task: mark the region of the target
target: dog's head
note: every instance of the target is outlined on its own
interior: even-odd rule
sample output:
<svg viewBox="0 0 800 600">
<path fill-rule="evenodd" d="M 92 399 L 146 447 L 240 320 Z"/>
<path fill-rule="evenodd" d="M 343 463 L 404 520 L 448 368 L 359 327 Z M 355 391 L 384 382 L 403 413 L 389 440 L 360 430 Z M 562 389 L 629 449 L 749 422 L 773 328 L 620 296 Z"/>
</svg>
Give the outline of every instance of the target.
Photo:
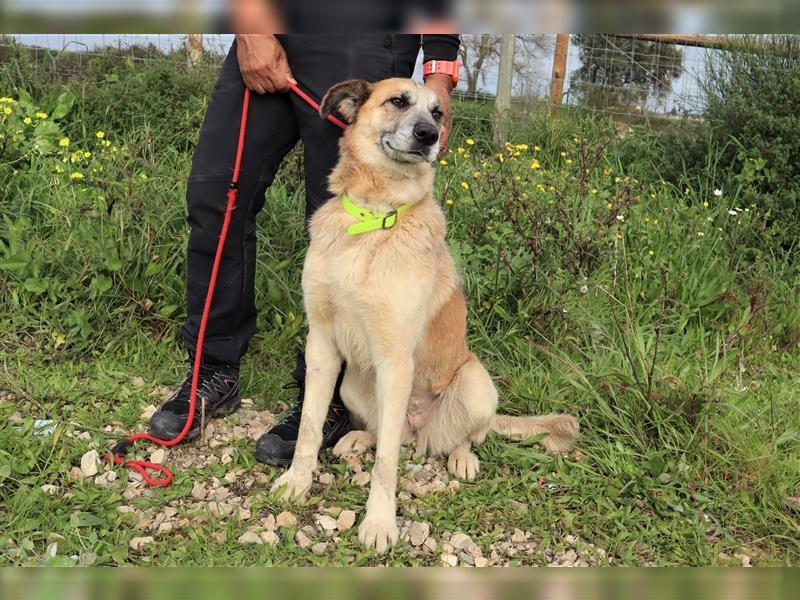
<svg viewBox="0 0 800 600">
<path fill-rule="evenodd" d="M 357 149 L 360 159 L 380 163 L 387 159 L 401 163 L 431 163 L 439 153 L 439 137 L 442 125 L 442 114 L 437 96 L 432 90 L 409 79 L 393 78 L 371 84 L 361 80 L 350 80 L 335 85 L 325 94 L 320 107 L 320 114 L 324 117 L 335 112 L 342 116 L 349 124 L 346 136 L 352 148 Z"/>
</svg>

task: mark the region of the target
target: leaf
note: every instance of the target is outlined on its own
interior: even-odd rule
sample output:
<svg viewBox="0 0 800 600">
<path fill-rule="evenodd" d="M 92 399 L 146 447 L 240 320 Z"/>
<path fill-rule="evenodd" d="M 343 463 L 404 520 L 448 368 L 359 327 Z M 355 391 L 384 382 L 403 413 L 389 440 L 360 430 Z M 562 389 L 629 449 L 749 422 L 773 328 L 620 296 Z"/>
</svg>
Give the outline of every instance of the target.
<svg viewBox="0 0 800 600">
<path fill-rule="evenodd" d="M 33 100 L 30 94 L 24 89 L 20 88 L 18 91 L 18 103 L 20 107 L 30 114 L 34 112 L 36 108 Z"/>
<path fill-rule="evenodd" d="M 25 280 L 23 284 L 24 289 L 29 292 L 36 294 L 40 294 L 45 292 L 48 287 L 47 281 L 36 277 L 32 277 Z"/>
<path fill-rule="evenodd" d="M 27 266 L 27 261 L 22 258 L 13 256 L 6 259 L 0 260 L 0 270 L 7 270 L 11 271 L 16 270 L 20 270 Z"/>
<path fill-rule="evenodd" d="M 57 96 L 56 105 L 51 114 L 52 119 L 60 119 L 67 115 L 74 103 L 76 98 L 74 94 L 68 90 Z"/>
<path fill-rule="evenodd" d="M 93 278 L 89 288 L 93 294 L 101 294 L 109 290 L 112 286 L 112 280 L 107 276 L 102 274 L 98 274 Z"/>
<path fill-rule="evenodd" d="M 74 527 L 91 527 L 104 524 L 104 521 L 90 513 L 80 512 L 75 512 L 70 517 L 70 524 Z"/>
<path fill-rule="evenodd" d="M 119 257 L 115 255 L 110 255 L 112 256 L 107 257 L 105 263 L 106 268 L 111 271 L 117 271 L 122 268 L 123 264 Z"/>
<path fill-rule="evenodd" d="M 154 275 L 158 273 L 163 270 L 163 263 L 157 262 L 150 262 L 146 268 L 144 274 L 145 277 L 149 277 Z"/>
</svg>

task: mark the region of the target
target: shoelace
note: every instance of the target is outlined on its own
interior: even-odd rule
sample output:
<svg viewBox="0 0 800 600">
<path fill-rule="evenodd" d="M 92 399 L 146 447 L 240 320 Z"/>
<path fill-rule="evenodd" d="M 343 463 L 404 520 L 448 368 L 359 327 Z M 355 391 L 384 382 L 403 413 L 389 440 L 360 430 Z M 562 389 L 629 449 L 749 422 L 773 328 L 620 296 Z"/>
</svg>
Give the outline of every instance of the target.
<svg viewBox="0 0 800 600">
<path fill-rule="evenodd" d="M 203 392 L 202 401 L 195 406 L 195 414 L 200 415 L 202 411 L 202 406 L 206 401 L 207 398 L 215 393 L 220 396 L 224 396 L 233 384 L 235 386 L 235 375 L 231 373 L 202 366 L 201 365 L 198 384 L 198 396 Z M 190 367 L 181 387 L 175 397 L 176 401 L 188 404 L 191 384 L 192 371 Z"/>
</svg>

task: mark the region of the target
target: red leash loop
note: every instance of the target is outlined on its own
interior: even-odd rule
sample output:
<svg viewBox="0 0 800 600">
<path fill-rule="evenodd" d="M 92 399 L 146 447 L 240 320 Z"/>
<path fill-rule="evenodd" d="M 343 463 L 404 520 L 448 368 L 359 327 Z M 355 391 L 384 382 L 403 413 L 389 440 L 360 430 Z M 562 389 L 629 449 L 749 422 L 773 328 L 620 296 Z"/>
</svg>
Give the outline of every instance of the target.
<svg viewBox="0 0 800 600">
<path fill-rule="evenodd" d="M 172 447 L 184 440 L 194 420 L 198 382 L 205 333 L 223 250 L 227 236 L 232 213 L 235 207 L 238 193 L 238 181 L 243 153 L 250 96 L 250 90 L 245 87 L 235 162 L 231 180 L 227 194 L 227 204 L 215 256 L 198 333 L 189 400 L 189 413 L 182 430 L 174 439 L 164 440 L 147 433 L 141 433 L 130 436 L 118 444 L 106 455 L 106 459 L 114 465 L 125 465 L 139 472 L 145 482 L 152 486 L 165 486 L 173 482 L 173 473 L 165 466 L 147 461 L 137 460 L 123 460 L 122 455 L 126 454 L 129 447 L 138 440 L 144 439 L 166 447 Z M 295 85 L 290 84 L 290 89 L 319 112 L 319 105 Z M 346 124 L 329 114 L 327 119 L 341 128 L 345 128 Z M 159 479 L 155 479 L 149 475 L 149 471 L 158 471 L 164 475 Z"/>
</svg>

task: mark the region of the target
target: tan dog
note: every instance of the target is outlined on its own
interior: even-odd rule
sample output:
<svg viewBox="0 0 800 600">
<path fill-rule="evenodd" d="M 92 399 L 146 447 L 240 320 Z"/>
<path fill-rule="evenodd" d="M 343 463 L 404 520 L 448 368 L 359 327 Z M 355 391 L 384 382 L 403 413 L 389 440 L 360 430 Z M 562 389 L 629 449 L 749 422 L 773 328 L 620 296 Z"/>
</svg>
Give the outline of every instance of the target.
<svg viewBox="0 0 800 600">
<path fill-rule="evenodd" d="M 357 80 L 344 82 L 328 90 L 319 111 L 324 116 L 336 110 L 351 123 L 340 142 L 340 159 L 329 180 L 334 197 L 316 212 L 310 223 L 311 240 L 303 271 L 303 288 L 309 324 L 305 396 L 296 449 L 291 467 L 274 483 L 273 492 L 283 488 L 283 498 L 303 497 L 310 488 L 322 439 L 323 421 L 343 359 L 347 365 L 341 389 L 341 399 L 364 429 L 346 434 L 333 449 L 337 456 L 377 446 L 365 516 L 359 528 L 359 541 L 382 552 L 398 539 L 395 498 L 400 444 L 414 442 L 418 453 L 448 456 L 448 470 L 459 478 L 473 479 L 479 471 L 479 459 L 469 450 L 472 443 L 481 443 L 490 428 L 506 436 L 526 438 L 542 433 L 550 434 L 541 442 L 548 451 L 569 451 L 578 436 L 578 424 L 572 416 L 515 417 L 495 415 L 498 394 L 488 373 L 466 344 L 466 308 L 458 274 L 445 242 L 446 219 L 432 195 L 434 171 L 430 163 L 437 157 L 441 115 L 435 92 L 408 79 L 391 79 L 372 84 Z M 347 229 L 360 221 L 344 209 L 342 198 L 345 193 L 353 204 L 378 214 L 388 214 L 387 228 L 350 235 Z"/>
</svg>

